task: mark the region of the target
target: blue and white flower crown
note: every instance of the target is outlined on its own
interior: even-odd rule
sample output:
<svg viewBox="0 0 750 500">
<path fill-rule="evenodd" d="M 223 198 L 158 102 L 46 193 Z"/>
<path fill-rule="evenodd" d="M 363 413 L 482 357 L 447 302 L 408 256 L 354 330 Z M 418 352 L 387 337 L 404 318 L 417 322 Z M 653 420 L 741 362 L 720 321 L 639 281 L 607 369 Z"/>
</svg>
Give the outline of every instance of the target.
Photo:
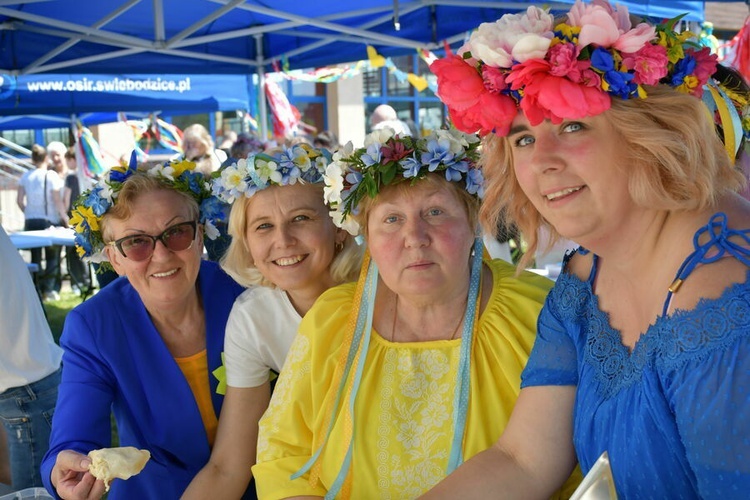
<svg viewBox="0 0 750 500">
<path fill-rule="evenodd" d="M 174 161 L 164 164 L 157 165 L 148 170 L 138 170 L 136 157 L 134 153 L 128 167 L 118 166 L 111 169 L 90 189 L 86 191 L 76 200 L 72 209 L 70 222 L 75 231 L 75 241 L 78 253 L 86 261 L 107 263 L 103 250 L 106 244 L 101 233 L 101 219 L 117 203 L 118 195 L 127 179 L 137 172 L 159 179 L 164 185 L 188 194 L 197 202 L 200 210 L 199 222 L 204 225 L 204 234 L 210 239 L 214 239 L 220 234 L 213 223 L 226 219 L 227 205 L 212 194 L 209 179 L 199 172 L 195 171 L 196 163 L 188 161 Z"/>
<path fill-rule="evenodd" d="M 350 216 L 357 213 L 359 204 L 364 197 L 376 198 L 382 187 L 406 181 L 414 182 L 423 178 L 429 173 L 438 172 L 443 173 L 448 181 L 464 183 L 466 191 L 480 199 L 484 197 L 484 179 L 478 164 L 480 139 L 477 135 L 464 133 L 454 128 L 434 131 L 424 138 L 401 137 L 388 127 L 371 133 L 366 137 L 364 147 L 355 150 L 350 142 L 333 155 L 333 162 L 326 168 L 324 193 L 325 201 L 335 210 L 330 214 L 335 224 L 353 235 L 359 234 L 359 224 Z"/>
<path fill-rule="evenodd" d="M 322 182 L 325 170 L 331 160 L 331 153 L 325 149 L 314 148 L 306 144 L 298 144 L 274 154 L 260 153 L 238 161 L 222 170 L 219 177 L 214 178 L 212 190 L 214 194 L 226 202 L 231 203 L 241 196 L 250 197 L 260 190 L 272 185 L 282 186 L 294 184 L 298 182 L 307 183 L 318 183 Z"/>
</svg>

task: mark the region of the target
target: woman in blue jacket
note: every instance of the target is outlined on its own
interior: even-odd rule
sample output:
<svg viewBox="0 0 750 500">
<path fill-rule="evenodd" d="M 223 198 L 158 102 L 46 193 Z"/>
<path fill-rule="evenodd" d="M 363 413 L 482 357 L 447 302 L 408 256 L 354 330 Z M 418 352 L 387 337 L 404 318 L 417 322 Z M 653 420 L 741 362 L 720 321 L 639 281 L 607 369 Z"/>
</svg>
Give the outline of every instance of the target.
<svg viewBox="0 0 750 500">
<path fill-rule="evenodd" d="M 79 253 L 96 261 L 105 258 L 122 277 L 68 314 L 61 340 L 64 367 L 49 449 L 42 463 L 42 476 L 48 490 L 61 498 L 98 498 L 105 492 L 104 484 L 88 473 L 88 451 L 112 446 L 110 412 L 116 419 L 120 445 L 149 450 L 151 457 L 142 472 L 126 481 L 114 480 L 108 498 L 177 498 L 209 459 L 223 397 L 217 393 L 225 326 L 233 302 L 244 289 L 211 262 L 202 261 L 203 237 L 216 231 L 211 221 L 218 213 L 218 200 L 212 197 L 205 179 L 195 171 L 192 162 L 176 162 L 146 171 L 137 170 L 134 164 L 127 168 L 116 167 L 75 205 L 72 222 L 78 234 Z"/>
</svg>

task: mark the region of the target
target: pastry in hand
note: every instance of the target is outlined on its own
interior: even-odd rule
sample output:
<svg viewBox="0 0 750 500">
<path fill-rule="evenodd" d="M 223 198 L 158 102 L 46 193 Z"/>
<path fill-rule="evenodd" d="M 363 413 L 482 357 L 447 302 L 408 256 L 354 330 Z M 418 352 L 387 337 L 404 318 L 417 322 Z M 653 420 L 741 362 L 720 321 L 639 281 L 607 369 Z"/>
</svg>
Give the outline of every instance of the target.
<svg viewBox="0 0 750 500">
<path fill-rule="evenodd" d="M 88 471 L 96 478 L 103 481 L 105 486 L 105 490 L 109 492 L 109 484 L 113 479 L 118 478 L 125 480 L 141 472 L 147 462 L 150 458 L 150 453 L 146 450 L 140 450 L 134 447 L 118 447 L 114 448 L 105 448 L 91 451 L 87 454 L 92 461 Z"/>
</svg>

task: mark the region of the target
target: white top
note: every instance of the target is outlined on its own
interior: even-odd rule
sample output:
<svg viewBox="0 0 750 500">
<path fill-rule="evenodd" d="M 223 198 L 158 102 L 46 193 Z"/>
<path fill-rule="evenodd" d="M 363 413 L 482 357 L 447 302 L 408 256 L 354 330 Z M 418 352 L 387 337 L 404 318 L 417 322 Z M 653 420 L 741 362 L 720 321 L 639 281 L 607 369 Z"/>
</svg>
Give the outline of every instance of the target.
<svg viewBox="0 0 750 500">
<path fill-rule="evenodd" d="M 37 381 L 53 373 L 60 367 L 62 350 L 54 341 L 31 277 L 26 265 L 4 230 L 0 227 L 0 275 L 2 282 L 0 289 L 0 394 L 10 388 L 23 386 Z"/>
<path fill-rule="evenodd" d="M 56 172 L 42 168 L 36 168 L 36 169 L 25 172 L 18 183 L 24 188 L 26 206 L 24 212 L 25 219 L 46 219 L 55 224 L 61 222 L 60 218 L 54 203 L 52 196 L 53 191 L 61 191 L 64 187 L 64 182 Z M 45 175 L 47 180 L 46 193 L 47 200 L 46 213 L 43 193 L 45 192 Z"/>
<path fill-rule="evenodd" d="M 227 322 L 224 351 L 227 380 L 229 386 L 237 388 L 257 387 L 269 380 L 269 370 L 280 372 L 302 319 L 291 303 L 286 293 L 280 289 L 258 286 L 246 290 L 236 299 Z"/>
</svg>

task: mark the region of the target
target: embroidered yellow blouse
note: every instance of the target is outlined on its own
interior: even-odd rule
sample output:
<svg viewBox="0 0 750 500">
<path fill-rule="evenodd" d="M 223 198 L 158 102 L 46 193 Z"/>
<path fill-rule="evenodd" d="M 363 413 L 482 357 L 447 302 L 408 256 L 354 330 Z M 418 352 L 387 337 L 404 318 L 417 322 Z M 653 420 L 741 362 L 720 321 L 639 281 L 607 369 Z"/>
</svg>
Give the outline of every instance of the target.
<svg viewBox="0 0 750 500">
<path fill-rule="evenodd" d="M 445 477 L 452 433 L 454 392 L 458 370 L 460 339 L 412 343 L 392 343 L 373 331 L 355 407 L 353 457 L 348 484 L 351 488 L 351 498 L 415 498 Z M 340 470 L 346 448 L 344 413 L 338 411 L 331 434 L 320 458 L 320 481 L 314 485 L 309 484 L 309 473 L 296 480 L 289 480 L 308 460 L 325 437 L 326 409 L 338 391 L 336 371 L 356 284 L 346 284 L 327 291 L 303 319 L 267 411 L 261 420 L 257 464 L 252 468 L 260 498 L 271 499 L 302 495 L 324 495 Z M 495 442 L 507 423 L 520 389 L 520 375 L 533 345 L 537 317 L 551 284 L 547 279 L 528 273 L 514 278 L 514 268 L 503 261 L 486 261 L 493 273 L 493 290 L 486 308 L 479 319 L 471 359 L 471 388 L 463 452 L 465 461 Z"/>
</svg>

